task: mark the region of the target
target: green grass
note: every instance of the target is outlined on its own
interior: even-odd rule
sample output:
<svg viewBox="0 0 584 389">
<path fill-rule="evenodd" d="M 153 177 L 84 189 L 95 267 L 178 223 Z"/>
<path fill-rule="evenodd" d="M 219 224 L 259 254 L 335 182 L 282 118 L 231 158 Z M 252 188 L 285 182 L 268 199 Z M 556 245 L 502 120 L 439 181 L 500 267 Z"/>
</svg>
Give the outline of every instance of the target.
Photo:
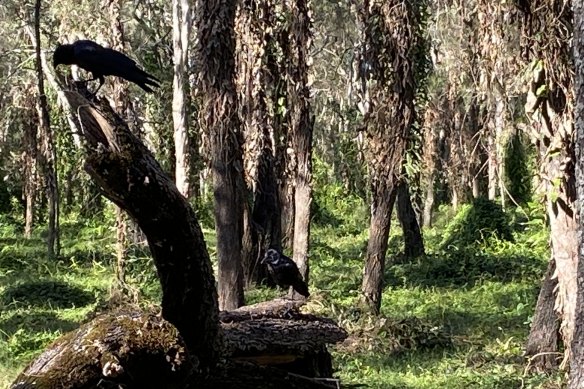
<svg viewBox="0 0 584 389">
<path fill-rule="evenodd" d="M 526 374 L 522 348 L 527 336 L 540 281 L 548 259 L 547 234 L 542 215 L 536 208 L 510 215 L 513 240 L 499 240 L 495 235 L 479 241 L 452 240 L 456 245 L 442 246 L 447 223 L 471 223 L 462 217 L 454 218 L 451 210 L 443 209 L 438 215 L 437 226 L 425 231 L 427 256 L 407 262 L 399 256 L 401 241 L 399 225 L 393 222 L 380 317 L 365 314 L 359 307 L 361 277 L 367 241 L 367 209 L 357 198 L 346 195 L 338 188 L 333 191 L 316 192 L 318 205 L 312 230 L 311 251 L 311 296 L 306 310 L 334 318 L 350 332 L 350 340 L 333 348 L 337 376 L 348 384 L 364 384 L 371 388 L 465 388 L 561 388 L 562 376 Z M 75 328 L 108 299 L 114 278 L 111 263 L 114 257 L 113 223 L 86 222 L 70 217 L 63 225 L 63 256 L 57 261 L 48 261 L 44 255 L 43 231 L 38 231 L 32 239 L 23 239 L 18 221 L 0 219 L 0 388 L 6 388 L 24 366 L 60 335 Z M 138 289 L 144 304 L 157 303 L 160 292 L 153 265 L 146 249 L 138 248 L 131 251 L 129 281 Z M 262 288 L 255 288 L 246 292 L 248 304 L 278 296 L 278 291 Z M 213 259 L 215 238 L 211 228 L 203 230 Z M 450 226 L 451 231 L 465 230 Z"/>
</svg>

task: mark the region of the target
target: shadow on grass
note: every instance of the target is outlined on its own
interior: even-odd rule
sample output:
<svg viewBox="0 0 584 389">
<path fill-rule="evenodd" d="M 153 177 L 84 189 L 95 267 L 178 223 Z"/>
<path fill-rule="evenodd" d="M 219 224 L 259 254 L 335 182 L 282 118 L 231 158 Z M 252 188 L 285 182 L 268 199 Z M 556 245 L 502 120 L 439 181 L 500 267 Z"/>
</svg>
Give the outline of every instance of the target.
<svg viewBox="0 0 584 389">
<path fill-rule="evenodd" d="M 92 303 L 96 300 L 94 296 L 81 288 L 61 282 L 48 280 L 46 281 L 38 281 L 26 282 L 16 285 L 8 286 L 0 296 L 0 307 L 24 307 L 31 306 L 53 308 L 66 308 L 81 307 Z"/>
<path fill-rule="evenodd" d="M 14 334 L 19 330 L 23 330 L 27 333 L 31 333 L 54 332 L 59 331 L 62 333 L 68 332 L 76 328 L 80 325 L 73 321 L 60 319 L 54 312 L 40 312 L 30 313 L 17 313 L 9 317 L 10 318 L 0 320 L 0 333 L 6 336 L 10 336 Z"/>
<path fill-rule="evenodd" d="M 419 286 L 424 287 L 449 287 L 472 286 L 478 281 L 487 279 L 492 281 L 509 282 L 520 279 L 537 279 L 544 273 L 546 264 L 537 258 L 518 255 L 489 255 L 468 251 L 462 251 L 454 254 L 434 255 L 429 255 L 418 258 L 407 263 L 396 264 L 387 268 L 385 276 L 386 285 L 401 287 Z"/>
</svg>

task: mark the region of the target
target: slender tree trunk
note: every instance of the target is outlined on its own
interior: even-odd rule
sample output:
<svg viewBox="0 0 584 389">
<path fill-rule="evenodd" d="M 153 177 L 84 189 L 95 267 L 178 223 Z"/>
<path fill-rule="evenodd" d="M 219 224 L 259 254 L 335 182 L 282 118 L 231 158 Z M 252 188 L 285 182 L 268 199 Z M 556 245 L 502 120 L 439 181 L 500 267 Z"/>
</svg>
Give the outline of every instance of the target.
<svg viewBox="0 0 584 389">
<path fill-rule="evenodd" d="M 562 354 L 558 352 L 560 321 L 554 309 L 555 301 L 555 289 L 557 286 L 557 280 L 554 276 L 555 270 L 555 262 L 551 258 L 540 291 L 537 302 L 529 336 L 526 345 L 526 355 L 531 358 L 529 362 L 530 366 L 537 371 L 550 371 L 558 366 Z"/>
<path fill-rule="evenodd" d="M 189 0 L 172 0 L 173 24 L 173 57 L 174 67 L 172 111 L 173 115 L 175 155 L 175 181 L 179 190 L 185 197 L 189 198 L 190 194 L 190 171 L 188 109 L 188 96 L 186 88 L 188 79 L 188 70 L 187 65 L 189 46 L 189 40 L 192 23 L 192 14 Z"/>
<path fill-rule="evenodd" d="M 119 294 L 120 296 L 127 295 L 129 291 L 125 278 L 128 255 L 128 248 L 129 244 L 128 235 L 128 221 L 124 211 L 121 207 L 116 206 L 115 212 L 116 216 L 116 263 L 114 271 L 116 276 L 116 284 L 112 291 L 114 295 Z M 113 48 L 125 53 L 125 46 L 124 28 L 121 17 L 122 0 L 108 1 L 104 2 L 104 6 L 109 8 L 111 27 L 111 39 Z M 115 79 L 113 85 L 113 104 L 116 111 L 120 116 L 125 117 L 129 107 L 128 86 L 119 79 Z"/>
<path fill-rule="evenodd" d="M 53 133 L 50 127 L 50 119 L 47 100 L 44 89 L 44 79 L 42 67 L 41 50 L 40 20 L 41 0 L 36 0 L 34 14 L 34 35 L 35 57 L 35 64 L 38 86 L 39 99 L 37 105 L 41 143 L 40 163 L 45 179 L 46 190 L 48 202 L 48 233 L 47 240 L 48 258 L 54 258 L 59 255 L 60 246 L 59 237 L 59 195 L 56 168 L 56 155 L 54 147 Z"/>
<path fill-rule="evenodd" d="M 294 203 L 295 203 L 293 257 L 305 281 L 308 282 L 309 268 L 308 258 L 310 227 L 310 207 L 312 200 L 312 143 L 314 120 L 310 112 L 309 61 L 311 61 L 309 52 L 311 45 L 311 13 L 309 0 L 296 0 L 290 2 L 292 19 L 291 32 L 292 41 L 288 72 L 288 95 L 291 112 L 290 116 L 292 144 L 296 160 L 296 169 Z"/>
<path fill-rule="evenodd" d="M 24 234 L 25 238 L 29 238 L 32 236 L 32 232 L 34 219 L 34 209 L 37 187 L 37 175 L 36 171 L 37 155 L 37 136 L 36 123 L 32 120 L 27 119 L 24 125 L 24 147 L 25 151 L 23 156 L 24 174 L 24 194 L 26 206 L 25 211 L 25 223 Z"/>
<path fill-rule="evenodd" d="M 214 211 L 217 237 L 218 285 L 220 309 L 227 310 L 236 308 L 243 305 L 243 275 L 241 259 L 241 243 L 243 223 L 242 193 L 243 189 L 241 148 L 240 143 L 240 123 L 237 113 L 237 97 L 235 87 L 235 62 L 234 51 L 235 47 L 234 26 L 237 1 L 231 0 L 200 0 L 197 7 L 198 43 L 198 58 L 201 71 L 202 113 L 202 124 L 208 136 L 211 152 L 211 168 L 213 176 L 213 183 L 215 206 Z"/>
<path fill-rule="evenodd" d="M 575 72 L 574 90 L 576 99 L 575 104 L 575 130 L 576 164 L 575 168 L 577 197 L 578 227 L 578 247 L 577 280 L 577 289 L 575 319 L 575 331 L 571 346 L 572 353 L 570 364 L 569 389 L 579 389 L 584 387 L 584 6 L 581 1 L 573 1 L 574 38 L 573 40 Z"/>
<path fill-rule="evenodd" d="M 398 218 L 402 227 L 404 240 L 404 254 L 406 258 L 414 258 L 425 254 L 423 239 L 418 221 L 414 210 L 411 201 L 407 183 L 401 182 L 397 190 L 397 212 Z"/>
</svg>

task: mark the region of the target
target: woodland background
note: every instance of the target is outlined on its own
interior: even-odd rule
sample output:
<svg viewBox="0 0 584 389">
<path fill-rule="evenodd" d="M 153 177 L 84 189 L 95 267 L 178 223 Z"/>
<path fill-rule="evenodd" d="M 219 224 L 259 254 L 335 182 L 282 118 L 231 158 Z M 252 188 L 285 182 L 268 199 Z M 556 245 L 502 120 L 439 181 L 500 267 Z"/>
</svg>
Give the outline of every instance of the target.
<svg viewBox="0 0 584 389">
<path fill-rule="evenodd" d="M 570 1 L 526 0 L 491 2 L 486 0 L 334 1 L 191 1 L 122 0 L 33 2 L 5 0 L 0 5 L 0 305 L 0 387 L 7 387 L 21 369 L 59 335 L 78 327 L 93 312 L 126 300 L 146 306 L 159 303 L 160 287 L 143 235 L 123 212 L 100 195 L 99 189 L 85 172 L 79 142 L 57 93 L 56 74 L 49 61 L 56 44 L 86 38 L 125 52 L 162 81 L 162 87 L 152 95 L 112 77 L 101 91 L 155 156 L 196 210 L 217 275 L 220 308 L 224 310 L 274 297 L 280 293 L 269 286 L 257 258 L 267 246 L 280 247 L 298 262 L 312 293 L 305 310 L 336 319 L 351 335 L 333 354 L 342 382 L 386 388 L 559 388 L 567 382 L 567 368 L 582 356 L 570 349 L 580 316 L 577 301 L 578 234 L 576 172 L 574 25 L 578 22 Z M 206 8 L 225 18 L 223 41 L 211 41 L 205 34 Z M 216 94 L 215 81 L 221 80 L 224 94 Z M 86 76 L 74 68 L 73 77 Z"/>
</svg>

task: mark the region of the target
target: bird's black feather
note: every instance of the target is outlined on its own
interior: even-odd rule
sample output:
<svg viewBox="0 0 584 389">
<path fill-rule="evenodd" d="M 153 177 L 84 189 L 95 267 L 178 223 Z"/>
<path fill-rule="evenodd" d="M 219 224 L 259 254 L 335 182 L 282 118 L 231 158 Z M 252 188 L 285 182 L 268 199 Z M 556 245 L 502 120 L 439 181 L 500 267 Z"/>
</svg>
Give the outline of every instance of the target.
<svg viewBox="0 0 584 389">
<path fill-rule="evenodd" d="M 53 66 L 56 67 L 60 64 L 69 65 L 74 64 L 87 71 L 91 72 L 94 78 L 100 80 L 100 88 L 103 83 L 104 76 L 115 76 L 120 77 L 136 84 L 148 92 L 153 92 L 152 87 L 159 87 L 160 80 L 137 67 L 136 62 L 120 52 L 110 48 L 106 48 L 90 40 L 80 40 L 70 44 L 59 45 L 56 49 L 53 56 Z"/>
<path fill-rule="evenodd" d="M 278 286 L 285 288 L 292 286 L 294 290 L 305 297 L 309 296 L 308 286 L 304 281 L 296 264 L 293 260 L 274 249 L 268 249 L 265 254 L 262 263 L 267 265 L 268 271 Z"/>
</svg>

